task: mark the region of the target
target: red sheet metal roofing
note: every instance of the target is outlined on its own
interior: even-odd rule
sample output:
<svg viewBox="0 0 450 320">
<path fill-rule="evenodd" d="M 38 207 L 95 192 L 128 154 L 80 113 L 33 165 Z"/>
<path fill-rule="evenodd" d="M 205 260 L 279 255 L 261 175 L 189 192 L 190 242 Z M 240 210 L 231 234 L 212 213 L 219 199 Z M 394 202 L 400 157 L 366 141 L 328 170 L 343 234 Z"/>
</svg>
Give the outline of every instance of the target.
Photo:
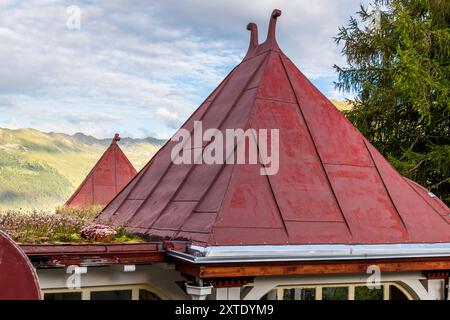
<svg viewBox="0 0 450 320">
<path fill-rule="evenodd" d="M 117 144 L 120 139 L 119 134 L 115 134 L 111 144 L 78 188 L 66 203 L 66 206 L 77 207 L 91 205 L 105 205 L 111 201 L 123 187 L 127 185 L 130 181 L 137 173 L 133 166 Z"/>
<path fill-rule="evenodd" d="M 267 40 L 258 46 L 256 24 L 248 24 L 251 35 L 250 47 L 244 59 L 193 114 L 182 127 L 192 131 L 194 120 L 202 120 L 203 129 L 216 128 L 221 130 L 238 128 L 279 129 L 280 148 L 279 173 L 267 176 L 260 175 L 261 165 L 205 165 L 176 165 L 171 162 L 170 153 L 177 141 L 169 141 L 133 180 L 101 213 L 99 220 L 125 225 L 129 230 L 160 238 L 188 240 L 203 246 L 230 245 L 293 244 L 370 244 L 450 242 L 450 224 L 448 207 L 438 208 L 420 188 L 404 179 L 362 135 L 304 75 L 279 48 L 275 39 L 275 20 L 282 12 L 275 10 L 271 18 Z"/>
<path fill-rule="evenodd" d="M 4 233 L 0 230 L 0 300 L 36 300 L 40 299 L 40 289 L 36 273 L 33 267 L 27 257 L 19 247 Z"/>
</svg>

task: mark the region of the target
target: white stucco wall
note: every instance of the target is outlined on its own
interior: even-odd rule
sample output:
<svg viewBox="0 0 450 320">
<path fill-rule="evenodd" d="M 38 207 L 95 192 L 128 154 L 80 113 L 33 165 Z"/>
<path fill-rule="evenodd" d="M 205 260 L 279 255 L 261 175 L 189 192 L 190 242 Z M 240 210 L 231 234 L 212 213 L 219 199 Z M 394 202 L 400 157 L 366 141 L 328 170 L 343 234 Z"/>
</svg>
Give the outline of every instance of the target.
<svg viewBox="0 0 450 320">
<path fill-rule="evenodd" d="M 170 265 L 162 263 L 148 266 L 132 266 L 130 272 L 124 272 L 124 266 L 102 267 L 88 267 L 85 274 L 80 274 L 80 288 L 85 288 L 115 286 L 123 286 L 144 285 L 163 299 L 191 299 L 177 282 L 186 283 L 186 279 Z M 324 275 L 304 276 L 281 276 L 255 277 L 254 282 L 249 284 L 242 288 L 220 288 L 214 289 L 208 299 L 228 300 L 233 299 L 258 300 L 273 289 L 280 286 L 306 286 L 330 284 L 366 284 L 369 274 L 361 274 Z M 444 280 L 427 280 L 421 272 L 399 272 L 397 273 L 382 273 L 380 279 L 381 283 L 394 283 L 399 286 L 415 299 L 425 300 L 444 299 Z M 66 272 L 67 268 L 54 268 L 50 269 L 38 269 L 37 273 L 42 291 L 57 289 L 68 290 L 68 281 L 73 274 Z"/>
<path fill-rule="evenodd" d="M 150 288 L 155 288 L 154 292 L 165 299 L 189 299 L 190 297 L 177 285 L 176 281 L 186 281 L 186 279 L 178 272 L 169 267 L 165 264 L 158 264 L 146 266 L 136 266 L 133 272 L 123 272 L 123 266 L 107 267 L 87 267 L 85 274 L 80 274 L 80 288 L 106 286 L 139 285 L 146 285 Z M 69 279 L 69 284 L 73 284 L 70 278 L 74 274 L 66 272 L 67 268 L 52 268 L 50 269 L 38 269 L 37 272 L 41 288 L 44 291 L 48 289 L 68 289 L 67 283 Z"/>
</svg>

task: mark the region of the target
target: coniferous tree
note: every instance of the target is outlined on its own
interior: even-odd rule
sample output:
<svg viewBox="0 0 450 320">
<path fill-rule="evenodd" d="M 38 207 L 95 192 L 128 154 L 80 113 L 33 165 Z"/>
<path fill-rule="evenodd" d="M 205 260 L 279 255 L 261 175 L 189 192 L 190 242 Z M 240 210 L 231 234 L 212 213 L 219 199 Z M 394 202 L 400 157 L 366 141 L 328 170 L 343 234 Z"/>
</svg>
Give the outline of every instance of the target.
<svg viewBox="0 0 450 320">
<path fill-rule="evenodd" d="M 450 104 L 449 100 L 450 80 L 450 0 L 376 0 L 367 8 L 361 7 L 355 17 L 351 17 L 348 26 L 340 28 L 335 41 L 343 46 L 342 51 L 348 61 L 345 67 L 334 66 L 340 77 L 336 85 L 341 91 L 353 93 L 356 97 L 349 101 L 354 108 L 345 114 L 351 122 L 387 157 L 400 173 L 416 181 L 429 189 L 447 203 L 450 203 Z"/>
</svg>

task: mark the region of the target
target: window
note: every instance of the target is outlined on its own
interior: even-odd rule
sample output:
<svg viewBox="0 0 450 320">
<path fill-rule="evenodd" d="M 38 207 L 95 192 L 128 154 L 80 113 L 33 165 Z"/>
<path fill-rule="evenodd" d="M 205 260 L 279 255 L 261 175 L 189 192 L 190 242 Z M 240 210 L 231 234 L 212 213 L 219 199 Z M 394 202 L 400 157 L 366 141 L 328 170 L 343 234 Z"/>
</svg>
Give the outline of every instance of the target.
<svg viewBox="0 0 450 320">
<path fill-rule="evenodd" d="M 322 300 L 348 300 L 349 298 L 349 288 L 347 287 L 325 287 L 323 288 L 322 289 Z"/>
<path fill-rule="evenodd" d="M 151 287 L 144 284 L 140 285 L 135 285 L 107 286 L 89 287 L 85 287 L 75 291 L 68 289 L 49 289 L 43 290 L 43 294 L 44 300 L 161 300 L 167 297 L 163 294 L 153 292 Z"/>
<path fill-rule="evenodd" d="M 130 290 L 116 290 L 112 291 L 92 291 L 90 294 L 90 300 L 131 300 L 132 298 L 132 291 Z"/>
<path fill-rule="evenodd" d="M 139 292 L 139 300 L 161 300 L 161 298 L 152 292 L 148 290 L 142 289 L 140 289 Z"/>
<path fill-rule="evenodd" d="M 267 293 L 262 299 L 269 300 L 410 300 L 415 299 L 404 288 L 394 282 L 390 283 L 384 283 L 380 285 L 380 288 L 369 289 L 365 283 L 325 285 L 291 286 L 283 286 L 277 287 Z"/>
<path fill-rule="evenodd" d="M 404 293 L 404 292 L 395 286 L 390 286 L 390 300 L 408 300 L 408 298 Z"/>
<path fill-rule="evenodd" d="M 293 288 L 289 289 L 284 289 L 283 296 L 283 300 L 315 300 L 315 288 Z"/>
<path fill-rule="evenodd" d="M 57 293 L 45 293 L 44 296 L 44 300 L 81 300 L 82 298 L 82 293 L 80 292 L 61 292 Z"/>
<path fill-rule="evenodd" d="M 366 286 L 359 286 L 355 287 L 355 300 L 383 300 L 383 287 L 379 288 L 380 289 L 375 288 L 371 289 Z"/>
</svg>

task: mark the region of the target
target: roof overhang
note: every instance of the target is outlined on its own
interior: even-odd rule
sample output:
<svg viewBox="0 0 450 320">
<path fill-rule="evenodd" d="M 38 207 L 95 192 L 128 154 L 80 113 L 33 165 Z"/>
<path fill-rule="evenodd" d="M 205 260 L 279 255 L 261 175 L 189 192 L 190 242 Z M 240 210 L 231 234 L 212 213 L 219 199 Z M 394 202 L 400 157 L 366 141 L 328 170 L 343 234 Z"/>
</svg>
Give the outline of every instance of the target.
<svg viewBox="0 0 450 320">
<path fill-rule="evenodd" d="M 149 264 L 168 261 L 175 262 L 177 270 L 184 274 L 214 281 L 218 279 L 248 279 L 258 276 L 366 273 L 369 266 L 376 265 L 384 272 L 421 271 L 450 271 L 450 243 L 420 244 L 347 245 L 284 245 L 203 247 L 182 242 L 165 241 L 129 244 L 29 245 L 24 244 L 20 246 L 36 268 L 64 267 L 69 265 L 88 266 L 105 266 L 119 264 Z"/>
<path fill-rule="evenodd" d="M 161 243 L 156 242 L 154 243 L 149 242 L 145 243 L 123 244 L 77 244 L 55 245 L 45 245 L 25 244 L 19 245 L 29 258 L 35 267 L 42 268 L 63 267 L 72 265 L 85 266 L 104 266 L 120 264 L 150 264 L 165 261 L 165 250 L 163 250 Z"/>
<path fill-rule="evenodd" d="M 233 284 L 241 279 L 246 282 L 251 282 L 254 277 L 265 276 L 286 276 L 348 274 L 367 274 L 371 267 L 376 266 L 383 272 L 408 272 L 415 271 L 428 273 L 441 272 L 447 274 L 450 270 L 450 243 L 437 243 L 435 244 L 396 244 L 374 245 L 296 245 L 274 246 L 235 246 L 209 247 L 189 246 L 184 250 L 168 249 L 167 253 L 176 263 L 177 270 L 186 275 L 198 277 L 215 284 L 226 285 L 231 280 Z"/>
<path fill-rule="evenodd" d="M 365 260 L 380 259 L 409 258 L 421 258 L 450 257 L 450 243 L 414 244 L 390 244 L 368 245 L 338 245 L 334 244 L 318 245 L 275 245 L 241 246 L 217 246 L 203 247 L 194 245 L 190 245 L 185 252 L 169 249 L 168 255 L 185 261 L 197 264 L 235 263 L 271 262 L 294 261 Z"/>
</svg>

